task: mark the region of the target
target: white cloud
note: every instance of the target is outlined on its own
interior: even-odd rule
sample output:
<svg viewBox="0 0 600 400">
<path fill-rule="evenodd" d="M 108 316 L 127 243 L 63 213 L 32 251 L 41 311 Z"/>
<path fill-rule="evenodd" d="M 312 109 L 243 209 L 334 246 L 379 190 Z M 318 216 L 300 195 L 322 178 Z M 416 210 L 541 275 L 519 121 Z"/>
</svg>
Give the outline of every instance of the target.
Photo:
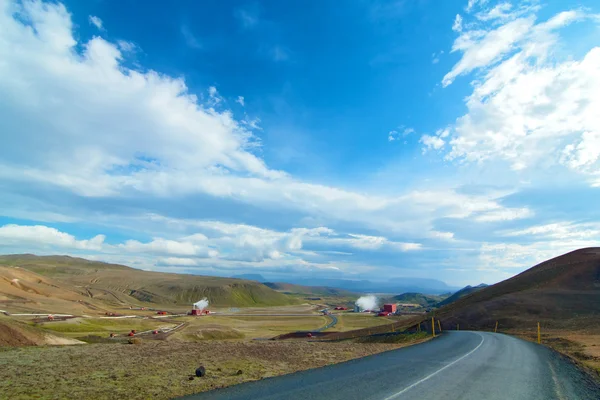
<svg viewBox="0 0 600 400">
<path fill-rule="evenodd" d="M 435 231 L 431 231 L 429 236 L 433 238 L 443 240 L 447 240 L 449 241 L 454 240 L 454 233 L 450 232 Z"/>
<path fill-rule="evenodd" d="M 99 17 L 90 15 L 88 18 L 90 24 L 94 25 L 96 28 L 102 31 L 104 30 L 103 26 L 103 22 Z"/>
<path fill-rule="evenodd" d="M 524 270 L 532 266 L 562 254 L 582 248 L 598 246 L 599 242 L 592 240 L 575 240 L 536 242 L 531 244 L 499 243 L 485 243 L 481 245 L 479 260 L 481 268 L 499 271 L 506 268 Z"/>
<path fill-rule="evenodd" d="M 452 52 L 461 51 L 463 54 L 460 60 L 453 68 L 450 72 L 445 75 L 442 82 L 443 86 L 448 86 L 460 75 L 468 73 L 475 69 L 487 66 L 500 60 L 502 56 L 511 51 L 517 42 L 523 38 L 531 29 L 534 23 L 533 17 L 517 19 L 499 27 L 499 28 L 484 33 L 480 31 L 469 31 L 462 33 L 460 37 L 454 42 Z"/>
<path fill-rule="evenodd" d="M 425 134 L 421 137 L 420 141 L 424 146 L 423 150 L 424 154 L 427 150 L 440 150 L 445 144 L 444 140 L 437 136 L 433 136 Z"/>
<path fill-rule="evenodd" d="M 205 246 L 196 244 L 186 240 L 180 241 L 172 240 L 168 240 L 160 238 L 156 238 L 150 242 L 144 243 L 134 240 L 129 240 L 117 246 L 127 251 L 137 253 L 163 254 L 170 255 L 192 256 L 201 257 L 217 257 L 219 253 L 216 250 L 210 249 Z"/>
<path fill-rule="evenodd" d="M 415 133 L 415 129 L 410 127 L 407 127 L 401 126 L 396 130 L 391 130 L 388 134 L 388 141 L 392 141 L 399 140 L 403 137 L 405 137 L 411 134 Z"/>
<path fill-rule="evenodd" d="M 461 32 L 463 28 L 462 25 L 462 18 L 460 14 L 457 14 L 454 21 L 452 28 L 453 31 L 457 32 Z"/>
<path fill-rule="evenodd" d="M 137 47 L 135 43 L 123 40 L 119 40 L 118 39 L 117 44 L 120 50 L 126 53 L 130 53 L 136 51 Z"/>
<path fill-rule="evenodd" d="M 245 106 L 245 100 L 243 96 L 238 96 L 238 99 L 237 97 L 236 102 L 242 106 Z"/>
<path fill-rule="evenodd" d="M 506 209 L 502 209 L 489 211 L 475 217 L 475 220 L 481 222 L 488 222 L 509 221 L 519 219 L 527 218 L 533 216 L 534 214 L 530 209 L 526 208 L 510 208 Z"/>
<path fill-rule="evenodd" d="M 64 249 L 75 249 L 98 250 L 102 249 L 105 238 L 105 235 L 98 235 L 88 240 L 77 240 L 74 236 L 43 225 L 25 226 L 11 224 L 0 227 L 0 245 L 24 245 L 36 247 L 44 247 L 55 246 Z"/>
<path fill-rule="evenodd" d="M 534 236 L 536 239 L 543 238 L 555 240 L 595 240 L 600 241 L 600 224 L 596 223 L 584 223 L 562 222 L 553 223 L 529 227 L 524 229 L 505 232 L 505 236 L 509 237 L 520 236 Z"/>
<path fill-rule="evenodd" d="M 593 172 L 600 171 L 600 167 L 597 162 L 600 158 L 600 131 L 596 132 L 583 132 L 581 139 L 578 144 L 570 144 L 565 147 L 562 153 L 560 162 L 575 170 L 584 171 L 592 170 Z"/>
<path fill-rule="evenodd" d="M 481 6 L 487 3 L 488 0 L 468 0 L 468 3 L 465 10 L 467 11 L 465 12 L 470 12 L 474 9 L 473 8 L 479 5 Z"/>
<path fill-rule="evenodd" d="M 596 111 L 600 106 L 600 47 L 593 48 L 579 61 L 566 58 L 557 60 L 554 51 L 560 44 L 559 29 L 576 21 L 587 21 L 591 17 L 580 10 L 562 11 L 549 19 L 535 24 L 535 7 L 513 10 L 504 4 L 487 11 L 486 18 L 479 14 L 477 18 L 513 19 L 492 30 L 482 30 L 476 27 L 462 32 L 454 44 L 453 51 L 462 51 L 462 58 L 444 78 L 444 85 L 449 84 L 459 75 L 478 69 L 483 75 L 473 83 L 473 92 L 467 99 L 468 112 L 457 120 L 449 142 L 451 150 L 447 155 L 448 160 L 458 159 L 469 162 L 481 162 L 491 160 L 502 160 L 509 163 L 513 170 L 519 171 L 538 166 L 564 165 L 576 172 L 589 176 L 591 185 L 600 167 L 600 157 L 598 129 L 600 119 Z M 441 146 L 441 142 L 429 139 L 430 146 Z M 515 13 L 530 13 L 523 17 L 515 18 Z"/>
</svg>

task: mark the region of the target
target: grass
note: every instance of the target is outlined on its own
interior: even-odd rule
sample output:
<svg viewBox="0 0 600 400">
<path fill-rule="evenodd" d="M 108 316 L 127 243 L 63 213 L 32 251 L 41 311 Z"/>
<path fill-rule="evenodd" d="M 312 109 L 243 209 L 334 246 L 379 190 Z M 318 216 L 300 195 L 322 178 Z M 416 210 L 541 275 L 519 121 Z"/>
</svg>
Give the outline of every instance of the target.
<svg viewBox="0 0 600 400">
<path fill-rule="evenodd" d="M 191 317 L 181 318 L 181 320 L 190 323 L 182 331 L 173 335 L 173 339 L 178 340 L 201 340 L 213 338 L 222 339 L 238 339 L 269 338 L 285 333 L 296 331 L 311 330 L 327 325 L 328 319 L 323 316 L 307 314 L 305 317 L 294 317 L 272 316 L 268 317 L 232 316 L 212 316 L 195 318 Z"/>
<path fill-rule="evenodd" d="M 47 322 L 35 325 L 47 331 L 57 332 L 69 337 L 80 337 L 86 335 L 93 335 L 106 336 L 111 332 L 119 334 L 123 334 L 127 333 L 133 329 L 140 331 L 152 330 L 161 327 L 170 327 L 175 326 L 175 324 L 160 320 L 131 318 L 123 319 L 88 319 L 79 319 L 51 322 Z"/>
<path fill-rule="evenodd" d="M 10 348 L 0 351 L 0 393 L 10 399 L 113 399 L 117 398 L 138 399 L 167 399 L 217 388 L 311 368 L 319 367 L 397 348 L 405 344 L 333 343 L 286 341 L 277 342 L 269 341 L 248 342 L 230 341 L 207 341 L 195 343 L 143 340 L 139 345 L 119 344 L 92 344 L 79 346 Z M 188 380 L 199 365 L 205 365 L 207 372 L 206 377 Z M 237 375 L 237 370 L 242 370 L 242 375 Z"/>
<path fill-rule="evenodd" d="M 431 337 L 431 335 L 425 332 L 420 332 L 416 333 L 408 334 L 404 333 L 400 333 L 392 335 L 387 335 L 369 336 L 361 338 L 355 339 L 356 343 L 371 343 L 404 344 L 411 344 L 420 343 L 429 340 Z"/>
<path fill-rule="evenodd" d="M 337 315 L 338 319 L 338 323 L 332 328 L 328 330 L 333 331 L 347 331 L 357 329 L 366 328 L 389 324 L 396 321 L 385 317 L 378 317 L 373 314 L 361 313 L 342 313 Z"/>
</svg>

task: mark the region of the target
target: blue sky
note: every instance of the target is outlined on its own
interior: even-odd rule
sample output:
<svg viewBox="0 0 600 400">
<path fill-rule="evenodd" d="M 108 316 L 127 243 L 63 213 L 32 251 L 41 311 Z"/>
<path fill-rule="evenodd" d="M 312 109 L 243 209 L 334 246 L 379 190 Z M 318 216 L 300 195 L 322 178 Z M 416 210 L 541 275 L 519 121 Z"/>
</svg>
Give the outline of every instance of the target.
<svg viewBox="0 0 600 400">
<path fill-rule="evenodd" d="M 600 8 L 593 2 L 468 0 L 435 2 L 431 0 L 361 1 L 328 1 L 200 2 L 74 1 L 54 2 L 1 0 L 0 9 L 0 117 L 3 122 L 0 161 L 0 253 L 72 254 L 152 270 L 218 275 L 254 272 L 278 280 L 309 276 L 349 278 L 433 277 L 455 285 L 498 282 L 550 257 L 582 247 L 600 244 L 600 118 Z"/>
</svg>

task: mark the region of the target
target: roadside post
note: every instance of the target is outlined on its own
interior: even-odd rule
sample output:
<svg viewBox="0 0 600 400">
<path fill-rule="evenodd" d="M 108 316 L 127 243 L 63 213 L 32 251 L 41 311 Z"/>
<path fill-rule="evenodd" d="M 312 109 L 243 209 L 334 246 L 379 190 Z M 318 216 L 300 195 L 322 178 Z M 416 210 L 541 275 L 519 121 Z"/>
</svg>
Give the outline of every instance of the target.
<svg viewBox="0 0 600 400">
<path fill-rule="evenodd" d="M 438 324 L 438 327 L 441 334 L 442 330 L 440 320 L 437 320 Z"/>
<path fill-rule="evenodd" d="M 494 329 L 494 333 L 497 333 L 498 323 L 498 321 L 496 321 L 495 328 Z"/>
<path fill-rule="evenodd" d="M 541 333 L 540 324 L 538 321 L 537 326 L 537 340 L 538 344 L 541 344 Z"/>
<path fill-rule="evenodd" d="M 435 328 L 434 317 L 431 318 L 432 335 L 435 339 L 436 336 L 435 332 Z"/>
</svg>

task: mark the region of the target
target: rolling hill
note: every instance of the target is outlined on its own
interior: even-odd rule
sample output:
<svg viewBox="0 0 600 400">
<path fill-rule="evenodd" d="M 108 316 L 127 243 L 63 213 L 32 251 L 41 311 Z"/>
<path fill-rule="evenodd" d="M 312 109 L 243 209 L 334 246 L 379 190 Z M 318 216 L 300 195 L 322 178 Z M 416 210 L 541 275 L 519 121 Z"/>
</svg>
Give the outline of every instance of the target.
<svg viewBox="0 0 600 400">
<path fill-rule="evenodd" d="M 111 264 L 64 256 L 9 255 L 0 257 L 0 309 L 9 307 L 32 311 L 52 307 L 52 312 L 82 313 L 86 311 L 106 311 L 114 308 L 135 305 L 187 306 L 207 296 L 212 306 L 273 306 L 291 304 L 293 299 L 266 286 L 257 282 L 238 279 L 144 271 L 117 264 Z"/>
<path fill-rule="evenodd" d="M 448 304 L 452 303 L 461 298 L 475 292 L 480 290 L 488 286 L 488 285 L 482 283 L 482 284 L 475 286 L 471 286 L 469 285 L 458 291 L 454 293 L 450 296 L 434 305 L 437 307 L 441 307 Z"/>
<path fill-rule="evenodd" d="M 491 329 L 497 320 L 502 329 L 518 329 L 534 326 L 538 321 L 547 329 L 575 331 L 591 331 L 600 328 L 600 248 L 583 248 L 541 263 L 509 279 L 467 295 L 437 310 L 435 314 L 447 327 L 452 328 L 459 322 L 462 329 Z"/>
<path fill-rule="evenodd" d="M 401 303 L 418 304 L 425 308 L 434 306 L 444 299 L 446 297 L 443 295 L 427 295 L 419 293 L 410 292 L 395 296 L 390 301 Z"/>
</svg>

